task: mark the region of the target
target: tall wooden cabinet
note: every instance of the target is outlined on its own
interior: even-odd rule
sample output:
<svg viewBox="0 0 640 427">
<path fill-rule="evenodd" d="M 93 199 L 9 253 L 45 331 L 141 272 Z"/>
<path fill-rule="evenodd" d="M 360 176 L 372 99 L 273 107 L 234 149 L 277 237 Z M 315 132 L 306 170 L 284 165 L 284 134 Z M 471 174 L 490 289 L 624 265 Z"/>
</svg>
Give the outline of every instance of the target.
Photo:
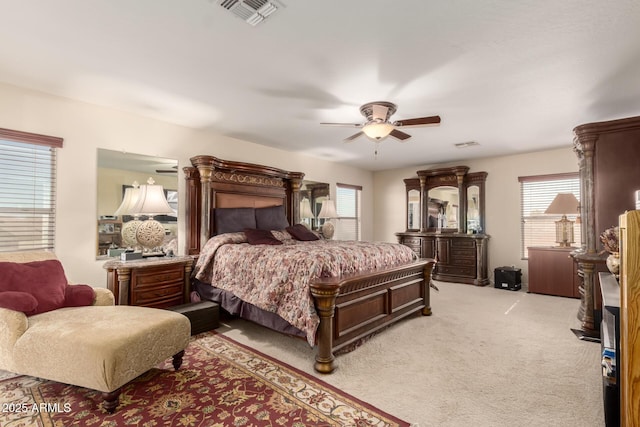
<svg viewBox="0 0 640 427">
<path fill-rule="evenodd" d="M 601 313 L 601 303 L 598 273 L 606 270 L 605 262 L 606 254 L 599 254 L 603 249 L 598 236 L 607 228 L 618 225 L 618 215 L 635 208 L 634 194 L 640 187 L 640 117 L 632 117 L 623 119 L 585 124 L 575 127 L 574 150 L 578 157 L 581 183 L 581 228 L 583 247 L 573 253 L 577 266 L 577 272 L 580 281 L 581 305 L 578 314 L 581 324 L 581 329 L 588 335 L 599 336 Z"/>
<path fill-rule="evenodd" d="M 407 197 L 407 224 L 406 231 L 396 233 L 399 242 L 412 248 L 420 258 L 434 258 L 438 261 L 431 276 L 436 280 L 464 283 L 482 286 L 489 284 L 487 261 L 488 256 L 487 245 L 489 236 L 484 233 L 484 205 L 486 172 L 469 173 L 469 168 L 464 166 L 417 171 L 418 178 L 404 179 Z"/>
</svg>

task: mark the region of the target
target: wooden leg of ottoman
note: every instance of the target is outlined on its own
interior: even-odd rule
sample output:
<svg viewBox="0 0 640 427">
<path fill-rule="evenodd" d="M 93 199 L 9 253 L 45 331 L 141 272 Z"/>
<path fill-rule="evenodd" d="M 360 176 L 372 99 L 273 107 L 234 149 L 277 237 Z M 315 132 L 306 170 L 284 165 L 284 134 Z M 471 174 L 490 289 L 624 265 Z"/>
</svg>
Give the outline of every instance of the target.
<svg viewBox="0 0 640 427">
<path fill-rule="evenodd" d="M 114 414 L 115 410 L 119 403 L 119 396 L 121 391 L 121 387 L 111 392 L 102 392 L 103 404 L 103 408 L 110 414 Z"/>
<path fill-rule="evenodd" d="M 180 352 L 173 356 L 173 365 L 175 370 L 177 370 L 181 367 L 183 359 L 184 354 L 184 350 L 180 351 Z"/>
</svg>

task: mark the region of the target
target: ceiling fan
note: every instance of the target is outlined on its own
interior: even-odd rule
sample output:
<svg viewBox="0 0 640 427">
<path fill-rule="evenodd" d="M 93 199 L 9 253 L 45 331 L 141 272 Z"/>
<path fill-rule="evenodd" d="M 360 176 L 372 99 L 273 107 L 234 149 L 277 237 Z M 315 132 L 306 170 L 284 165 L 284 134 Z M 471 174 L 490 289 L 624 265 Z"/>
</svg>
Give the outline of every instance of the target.
<svg viewBox="0 0 640 427">
<path fill-rule="evenodd" d="M 345 142 L 352 141 L 363 134 L 377 142 L 389 136 L 395 137 L 401 141 L 406 140 L 412 136 L 396 128 L 402 127 L 417 126 L 439 124 L 441 120 L 439 116 L 433 116 L 391 121 L 388 119 L 397 111 L 397 106 L 390 102 L 380 101 L 366 103 L 360 107 L 360 112 L 366 119 L 366 123 L 321 123 L 322 125 L 345 126 L 362 128 L 362 130 L 346 138 Z"/>
</svg>

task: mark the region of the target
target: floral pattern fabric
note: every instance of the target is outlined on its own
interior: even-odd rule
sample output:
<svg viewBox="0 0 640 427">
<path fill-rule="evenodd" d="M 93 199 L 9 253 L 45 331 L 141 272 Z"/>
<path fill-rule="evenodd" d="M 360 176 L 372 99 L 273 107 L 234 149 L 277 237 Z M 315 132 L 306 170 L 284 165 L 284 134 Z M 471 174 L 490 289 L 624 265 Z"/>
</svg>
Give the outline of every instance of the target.
<svg viewBox="0 0 640 427">
<path fill-rule="evenodd" d="M 309 285 L 318 278 L 338 277 L 342 275 L 398 265 L 410 262 L 415 258 L 414 252 L 405 245 L 381 242 L 339 241 L 335 240 L 297 241 L 285 232 L 274 232 L 275 237 L 282 241 L 284 245 L 249 245 L 243 233 L 229 233 L 216 236 L 210 239 L 202 250 L 193 274 L 200 281 L 230 292 L 241 299 L 262 309 L 277 314 L 292 325 L 305 332 L 307 340 L 311 346 L 315 345 L 316 335 L 319 319 L 315 309 Z"/>
</svg>

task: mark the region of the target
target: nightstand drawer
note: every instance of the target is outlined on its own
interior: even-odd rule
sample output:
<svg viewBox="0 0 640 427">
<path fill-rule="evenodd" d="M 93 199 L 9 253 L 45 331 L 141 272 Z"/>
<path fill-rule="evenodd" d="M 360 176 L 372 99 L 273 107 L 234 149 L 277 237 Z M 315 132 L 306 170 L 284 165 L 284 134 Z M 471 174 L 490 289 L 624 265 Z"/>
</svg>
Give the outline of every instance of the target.
<svg viewBox="0 0 640 427">
<path fill-rule="evenodd" d="M 133 290 L 131 297 L 131 301 L 132 305 L 160 307 L 167 307 L 174 305 L 181 304 L 183 299 L 183 282 L 176 282 L 174 283 L 165 285 Z"/>
<path fill-rule="evenodd" d="M 173 266 L 169 268 L 159 267 L 133 270 L 132 277 L 134 279 L 137 288 L 153 287 L 154 288 L 160 285 L 178 282 L 179 283 L 184 280 L 184 268 L 181 266 Z"/>
</svg>

